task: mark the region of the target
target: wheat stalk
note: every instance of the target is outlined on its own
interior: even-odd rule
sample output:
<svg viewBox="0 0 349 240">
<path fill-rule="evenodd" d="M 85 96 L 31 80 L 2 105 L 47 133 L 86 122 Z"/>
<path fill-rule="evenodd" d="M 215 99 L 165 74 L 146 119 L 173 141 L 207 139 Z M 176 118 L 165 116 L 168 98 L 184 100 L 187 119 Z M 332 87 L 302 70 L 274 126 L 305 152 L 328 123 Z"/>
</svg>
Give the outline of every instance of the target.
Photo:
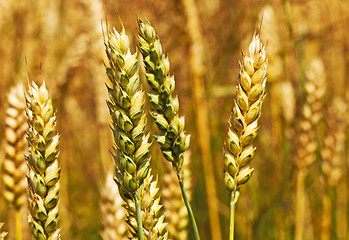
<svg viewBox="0 0 349 240">
<path fill-rule="evenodd" d="M 144 92 L 140 90 L 137 59 L 137 53 L 131 54 L 129 47 L 129 41 L 123 26 L 120 33 L 115 30 L 109 32 L 105 41 L 106 51 L 109 62 L 109 67 L 106 67 L 107 74 L 112 86 L 108 87 L 109 99 L 107 103 L 112 121 L 112 129 L 115 143 L 113 156 L 116 168 L 116 181 L 118 185 L 120 194 L 124 201 L 133 201 L 138 210 L 137 213 L 138 234 L 140 239 L 144 238 L 142 223 L 141 208 L 141 199 L 138 195 L 139 191 L 143 184 L 143 181 L 149 173 L 150 164 L 149 149 L 151 145 L 149 142 L 149 134 L 145 135 L 146 116 L 144 112 Z"/>
<path fill-rule="evenodd" d="M 144 236 L 145 234 L 145 239 L 150 240 L 155 239 L 164 240 L 168 239 L 168 233 L 165 229 L 167 224 L 164 220 L 164 215 L 160 215 L 160 211 L 162 207 L 160 203 L 160 197 L 156 197 L 160 188 L 157 187 L 158 183 L 157 177 L 154 181 L 150 170 L 148 174 L 143 183 L 137 190 L 137 195 L 141 201 L 141 208 Z M 133 200 L 128 199 L 124 205 L 124 207 L 127 211 L 126 217 L 126 221 L 129 226 L 130 234 L 129 239 L 137 239 L 137 229 L 138 229 L 136 217 L 137 214 L 135 205 Z"/>
<path fill-rule="evenodd" d="M 144 24 L 139 18 L 138 20 L 139 32 L 138 37 L 139 47 L 142 54 L 146 72 L 145 75 L 148 83 L 152 89 L 152 93 L 148 93 L 151 107 L 151 114 L 159 130 L 159 135 L 155 137 L 160 146 L 162 152 L 166 160 L 172 163 L 173 168 L 177 175 L 181 189 L 183 198 L 190 218 L 196 240 L 200 239 L 199 234 L 194 215 L 191 208 L 181 175 L 184 158 L 183 153 L 188 149 L 190 142 L 190 135 L 185 134 L 184 129 L 185 120 L 183 116 L 179 118 L 178 111 L 179 107 L 178 96 L 172 97 L 175 87 L 175 83 L 174 76 L 169 75 L 170 64 L 169 60 L 162 51 L 162 47 L 159 38 L 156 34 L 155 30 L 147 20 Z"/>
<path fill-rule="evenodd" d="M 228 135 L 225 143 L 224 156 L 225 184 L 231 195 L 230 239 L 234 239 L 234 217 L 235 205 L 238 199 L 239 193 L 239 186 L 247 182 L 252 175 L 254 169 L 250 167 L 250 163 L 254 156 L 256 148 L 251 144 L 256 136 L 259 127 L 258 122 L 261 113 L 261 109 L 265 94 L 266 76 L 266 72 L 268 61 L 266 58 L 264 46 L 261 41 L 259 35 L 255 34 L 249 46 L 247 54 L 243 54 L 242 64 L 240 62 L 240 72 L 235 102 L 232 114 L 230 119 Z"/>
<path fill-rule="evenodd" d="M 123 201 L 119 194 L 118 190 L 115 186 L 115 183 L 113 179 L 113 175 L 110 171 L 106 177 L 105 184 L 100 187 L 101 196 L 100 211 L 101 221 L 103 229 L 100 235 L 103 240 L 112 240 L 116 239 L 125 240 L 127 239 L 127 226 L 125 222 L 125 216 L 126 212 L 122 206 L 123 205 Z"/>
<path fill-rule="evenodd" d="M 162 177 L 162 188 L 161 192 L 164 200 L 164 214 L 168 222 L 168 230 L 171 234 L 172 239 L 176 240 L 184 240 L 188 239 L 188 233 L 187 229 L 189 221 L 189 217 L 187 213 L 186 208 L 183 202 L 178 184 L 178 180 L 176 176 L 172 170 L 172 166 L 166 162 L 165 165 L 165 171 Z M 185 182 L 186 190 L 188 194 L 188 199 L 191 200 L 191 171 L 189 166 L 190 162 L 190 151 L 185 151 L 184 156 L 185 160 L 183 164 L 183 181 Z"/>
<path fill-rule="evenodd" d="M 56 132 L 56 117 L 53 108 L 51 99 L 44 82 L 39 88 L 33 81 L 26 93 L 26 112 L 29 129 L 27 134 L 27 138 L 29 149 L 29 154 L 26 159 L 29 170 L 28 177 L 29 199 L 29 206 L 30 210 L 29 219 L 32 235 L 34 239 L 60 239 L 59 216 L 59 190 L 60 168 L 58 162 L 58 152 L 59 136 Z"/>
</svg>

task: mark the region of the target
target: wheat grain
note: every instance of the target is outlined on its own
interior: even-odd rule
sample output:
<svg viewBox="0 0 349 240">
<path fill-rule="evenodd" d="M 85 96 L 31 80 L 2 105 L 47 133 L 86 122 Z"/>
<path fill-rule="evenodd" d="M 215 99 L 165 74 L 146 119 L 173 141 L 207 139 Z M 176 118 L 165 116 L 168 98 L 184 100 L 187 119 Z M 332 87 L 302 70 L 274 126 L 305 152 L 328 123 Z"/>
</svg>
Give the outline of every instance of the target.
<svg viewBox="0 0 349 240">
<path fill-rule="evenodd" d="M 123 240 L 127 239 L 126 234 L 127 236 L 127 226 L 125 222 L 125 211 L 123 207 L 122 208 L 123 201 L 119 194 L 118 190 L 115 185 L 113 178 L 113 173 L 109 172 L 106 177 L 105 184 L 101 186 L 100 190 L 101 194 L 100 213 L 103 230 L 100 235 L 103 240 L 112 240 L 116 239 Z"/>
<path fill-rule="evenodd" d="M 225 145 L 224 153 L 225 173 L 225 183 L 229 192 L 234 193 L 238 193 L 238 187 L 248 181 L 252 174 L 254 169 L 250 167 L 250 162 L 254 156 L 256 148 L 252 144 L 253 140 L 256 136 L 259 127 L 258 122 L 260 116 L 262 104 L 265 95 L 266 75 L 266 70 L 268 62 L 265 55 L 264 46 L 260 40 L 259 35 L 254 35 L 253 39 L 250 45 L 247 54 L 243 54 L 242 62 L 240 65 L 240 74 L 237 89 L 237 94 L 232 114 L 230 120 L 228 135 Z"/>
<path fill-rule="evenodd" d="M 154 181 L 150 170 L 143 183 L 137 190 L 137 195 L 141 201 L 141 208 L 142 216 L 143 228 L 145 239 L 149 240 L 156 239 L 160 240 L 164 240 L 168 239 L 168 233 L 165 228 L 166 228 L 167 224 L 164 220 L 164 216 L 160 213 L 162 206 L 160 203 L 160 197 L 157 197 L 159 189 L 157 186 L 158 182 L 157 177 Z M 128 199 L 124 205 L 124 206 L 127 211 L 126 217 L 126 221 L 129 226 L 130 234 L 129 239 L 137 239 L 137 234 L 138 228 L 136 218 L 136 208 L 133 200 Z"/>
<path fill-rule="evenodd" d="M 27 125 L 25 115 L 25 102 L 23 84 L 18 84 L 10 90 L 10 92 L 7 98 L 8 102 L 8 106 L 6 110 L 6 117 L 5 121 L 6 125 L 5 136 L 6 142 L 4 147 L 5 153 L 5 158 L 3 164 L 3 176 L 2 176 L 5 187 L 3 194 L 5 199 L 17 209 L 21 208 L 21 207 L 26 200 L 26 190 L 27 186 L 26 177 L 27 168 L 24 155 L 27 148 L 25 141 L 25 132 L 27 129 Z"/>
<path fill-rule="evenodd" d="M 29 154 L 26 159 L 29 169 L 28 177 L 29 197 L 29 205 L 30 211 L 29 218 L 33 239 L 60 239 L 59 216 L 59 190 L 60 168 L 58 162 L 58 152 L 59 136 L 56 132 L 56 117 L 53 108 L 51 99 L 44 82 L 39 88 L 33 81 L 26 93 L 26 112 L 29 128 L 27 135 L 27 139 L 29 148 Z"/>
</svg>

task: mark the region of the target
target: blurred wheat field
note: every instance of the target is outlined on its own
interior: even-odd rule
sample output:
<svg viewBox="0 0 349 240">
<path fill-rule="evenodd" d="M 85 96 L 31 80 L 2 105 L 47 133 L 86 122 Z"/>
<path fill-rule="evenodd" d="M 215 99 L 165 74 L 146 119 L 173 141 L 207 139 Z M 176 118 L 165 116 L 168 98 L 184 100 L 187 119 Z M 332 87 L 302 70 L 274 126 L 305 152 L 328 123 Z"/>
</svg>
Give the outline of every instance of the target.
<svg viewBox="0 0 349 240">
<path fill-rule="evenodd" d="M 251 164 L 255 170 L 252 179 L 241 188 L 235 216 L 235 239 L 335 239 L 342 240 L 349 239 L 349 173 L 348 110 L 349 90 L 348 86 L 349 46 L 347 27 L 349 23 L 349 0 L 271 0 L 267 1 L 249 0 L 203 0 L 133 1 L 87 0 L 55 1 L 35 0 L 19 1 L 1 0 L 0 5 L 0 138 L 1 145 L 0 162 L 0 222 L 5 222 L 0 231 L 8 232 L 6 239 L 16 239 L 16 208 L 9 204 L 3 196 L 6 187 L 3 178 L 3 164 L 6 154 L 6 110 L 9 106 L 7 98 L 11 88 L 19 83 L 27 83 L 28 79 L 38 81 L 39 86 L 44 80 L 52 98 L 57 117 L 57 130 L 60 134 L 59 163 L 61 167 L 60 186 L 60 219 L 62 239 L 99 239 L 108 235 L 103 227 L 103 212 L 118 212 L 112 207 L 99 207 L 104 202 L 112 203 L 103 187 L 113 167 L 113 159 L 109 152 L 114 144 L 109 126 L 111 122 L 106 103 L 108 95 L 105 85 L 108 80 L 104 65 L 106 58 L 103 34 L 114 26 L 121 30 L 120 18 L 129 37 L 132 53 L 137 49 L 137 18 L 149 19 L 161 39 L 162 46 L 171 63 L 170 73 L 176 76 L 176 91 L 180 104 L 179 113 L 186 118 L 186 133 L 191 134 L 190 159 L 190 178 L 191 204 L 196 217 L 201 239 L 228 239 L 229 227 L 229 196 L 224 183 L 224 164 L 222 151 L 228 128 L 228 120 L 234 103 L 241 51 L 246 52 L 254 31 L 259 32 L 264 43 L 269 61 L 266 95 L 259 124 L 259 133 L 253 144 L 257 147 L 255 158 Z M 160 194 L 169 183 L 164 180 L 168 170 L 155 139 L 151 149 L 153 173 L 158 173 Z M 25 203 L 21 212 L 23 239 L 30 239 L 27 208 Z M 144 76 L 145 70 L 140 68 L 141 86 L 149 88 Z M 148 131 L 157 128 L 148 113 Z M 189 240 L 194 238 L 188 226 Z M 146 113 L 150 107 L 147 99 Z"/>
</svg>

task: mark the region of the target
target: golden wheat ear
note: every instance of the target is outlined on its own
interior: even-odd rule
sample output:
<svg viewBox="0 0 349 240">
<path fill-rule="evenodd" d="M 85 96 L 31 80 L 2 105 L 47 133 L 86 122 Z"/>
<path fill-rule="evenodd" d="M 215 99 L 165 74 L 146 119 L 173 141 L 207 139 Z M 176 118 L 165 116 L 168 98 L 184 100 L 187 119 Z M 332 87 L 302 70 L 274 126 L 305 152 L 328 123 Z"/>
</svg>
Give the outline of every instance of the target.
<svg viewBox="0 0 349 240">
<path fill-rule="evenodd" d="M 250 45 L 247 53 L 243 54 L 243 58 L 240 67 L 240 73 L 237 88 L 237 92 L 232 114 L 230 119 L 228 135 L 225 143 L 224 154 L 225 178 L 225 183 L 229 192 L 234 194 L 238 192 L 239 186 L 247 182 L 252 175 L 254 169 L 250 167 L 250 163 L 254 156 L 256 149 L 253 145 L 253 141 L 257 134 L 259 127 L 259 120 L 263 101 L 265 96 L 266 76 L 266 72 L 268 61 L 265 54 L 264 46 L 261 41 L 259 35 L 255 35 Z"/>
<path fill-rule="evenodd" d="M 243 55 L 242 61 L 240 64 L 240 72 L 236 96 L 232 113 L 230 118 L 229 127 L 224 149 L 224 158 L 225 184 L 227 189 L 231 195 L 230 210 L 230 230 L 229 239 L 234 240 L 234 222 L 235 206 L 239 196 L 239 187 L 247 182 L 251 177 L 254 169 L 250 167 L 250 163 L 254 156 L 256 149 L 253 145 L 253 141 L 257 134 L 259 127 L 259 120 L 261 113 L 262 104 L 265 96 L 265 90 L 267 74 L 266 70 L 268 63 L 265 51 L 265 47 L 262 43 L 258 34 L 255 34 L 249 46 L 247 53 Z"/>
<path fill-rule="evenodd" d="M 25 141 L 25 133 L 27 130 L 27 124 L 25 114 L 25 101 L 23 88 L 23 84 L 19 84 L 12 88 L 7 98 L 8 104 L 5 121 L 6 124 L 5 135 L 6 142 L 4 147 L 5 153 L 5 157 L 2 168 L 3 172 L 2 176 L 5 187 L 3 194 L 5 199 L 17 209 L 20 209 L 23 204 L 26 200 L 26 193 L 27 185 L 26 176 L 27 168 L 24 155 L 26 153 L 27 147 Z"/>
<path fill-rule="evenodd" d="M 60 239 L 59 214 L 59 182 L 61 169 L 58 162 L 58 152 L 59 136 L 56 130 L 56 116 L 52 104 L 52 100 L 48 92 L 44 82 L 39 88 L 33 81 L 26 92 L 26 114 L 29 127 L 27 134 L 27 138 L 29 149 L 29 153 L 26 158 L 29 171 L 28 175 L 29 201 L 29 211 L 30 209 L 29 219 L 32 235 L 34 239 Z"/>
</svg>

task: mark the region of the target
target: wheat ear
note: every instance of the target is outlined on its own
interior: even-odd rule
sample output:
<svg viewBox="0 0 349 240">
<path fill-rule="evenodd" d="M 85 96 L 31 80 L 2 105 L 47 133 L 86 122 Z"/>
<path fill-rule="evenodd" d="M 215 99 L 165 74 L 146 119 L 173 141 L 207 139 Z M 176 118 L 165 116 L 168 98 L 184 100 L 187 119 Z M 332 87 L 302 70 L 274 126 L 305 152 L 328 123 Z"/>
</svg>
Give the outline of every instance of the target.
<svg viewBox="0 0 349 240">
<path fill-rule="evenodd" d="M 101 196 L 100 211 L 101 221 L 103 229 L 100 235 L 103 240 L 115 240 L 113 239 L 126 240 L 127 238 L 127 226 L 125 222 L 125 214 L 126 214 L 125 210 L 122 206 L 124 202 L 120 196 L 118 190 L 115 186 L 115 183 L 113 179 L 113 173 L 108 172 L 105 182 L 100 188 Z"/>
<path fill-rule="evenodd" d="M 234 239 L 234 217 L 235 205 L 238 199 L 239 193 L 239 186 L 247 182 L 251 177 L 254 169 L 250 167 L 250 163 L 255 154 L 256 149 L 252 144 L 255 137 L 256 137 L 259 126 L 258 121 L 260 117 L 262 104 L 265 96 L 266 76 L 266 72 L 268 61 L 266 58 L 265 48 L 260 39 L 259 35 L 254 35 L 249 47 L 247 54 L 243 54 L 242 63 L 240 63 L 240 72 L 235 102 L 230 120 L 228 135 L 225 143 L 224 156 L 225 184 L 231 195 L 230 234 L 230 240 Z"/>
<path fill-rule="evenodd" d="M 6 141 L 4 149 L 5 149 L 5 158 L 3 164 L 3 181 L 5 185 L 5 189 L 3 193 L 5 199 L 17 209 L 21 208 L 26 199 L 25 194 L 27 185 L 26 182 L 26 172 L 27 168 L 24 155 L 27 147 L 25 141 L 25 132 L 27 129 L 27 125 L 25 115 L 25 101 L 23 89 L 23 84 L 19 84 L 12 88 L 7 98 L 8 102 L 8 106 L 6 110 L 6 117 L 5 121 L 6 125 L 5 136 Z"/>
<path fill-rule="evenodd" d="M 189 223 L 189 218 L 179 190 L 177 178 L 175 174 L 172 170 L 172 166 L 167 162 L 165 162 L 165 171 L 162 177 L 162 183 L 161 194 L 164 200 L 164 213 L 166 218 L 168 222 L 168 230 L 170 233 L 173 240 L 188 240 L 188 232 L 187 228 Z M 189 200 L 191 199 L 191 180 L 190 159 L 190 151 L 185 151 L 184 156 L 185 160 L 183 164 L 183 179 L 185 183 L 186 189 Z"/>
<path fill-rule="evenodd" d="M 337 185 L 343 173 L 343 168 L 342 164 L 344 161 L 343 157 L 345 148 L 345 141 L 346 137 L 345 135 L 346 123 L 345 118 L 347 111 L 347 105 L 343 100 L 336 96 L 333 100 L 326 116 L 328 116 L 327 121 L 327 134 L 324 140 L 323 148 L 321 152 L 323 160 L 322 167 L 323 172 L 326 178 L 327 182 L 330 187 L 333 187 Z"/>
<path fill-rule="evenodd" d="M 325 179 L 327 192 L 322 195 L 323 208 L 322 229 L 321 240 L 331 239 L 331 228 L 335 231 L 337 227 L 336 224 L 336 194 L 337 190 L 336 187 L 339 183 L 343 174 L 345 150 L 345 144 L 346 136 L 345 132 L 347 124 L 345 120 L 347 108 L 346 103 L 338 97 L 335 97 L 331 102 L 327 115 L 327 133 L 324 139 L 324 143 L 321 152 L 323 162 L 322 163 L 322 169 Z"/>
<path fill-rule="evenodd" d="M 141 211 L 141 199 L 138 195 L 138 189 L 143 186 L 143 181 L 149 173 L 150 164 L 149 149 L 151 145 L 149 142 L 149 134 L 145 135 L 146 116 L 144 112 L 144 92 L 140 89 L 139 82 L 137 53 L 131 54 L 129 47 L 129 41 L 123 26 L 120 33 L 115 30 L 113 32 L 109 32 L 105 41 L 106 51 L 109 62 L 109 67 L 105 67 L 108 77 L 111 82 L 111 86 L 107 87 L 109 95 L 109 100 L 107 103 L 112 121 L 112 129 L 114 137 L 114 153 L 113 153 L 116 169 L 116 180 L 121 197 L 126 201 L 132 200 L 137 208 L 137 219 L 139 239 L 144 239 Z"/>
<path fill-rule="evenodd" d="M 159 130 L 159 135 L 155 137 L 160 146 L 162 152 L 166 160 L 172 163 L 173 168 L 177 175 L 181 189 L 183 198 L 187 208 L 188 214 L 190 218 L 194 233 L 195 239 L 200 239 L 198 230 L 193 212 L 187 195 L 185 189 L 182 177 L 182 169 L 184 158 L 183 153 L 188 149 L 190 142 L 190 135 L 185 134 L 184 129 L 185 121 L 184 116 L 179 117 L 178 112 L 179 107 L 178 96 L 173 97 L 172 95 L 175 88 L 175 83 L 174 76 L 169 75 L 170 64 L 169 60 L 162 51 L 162 47 L 159 38 L 156 34 L 155 30 L 147 20 L 144 24 L 139 18 L 138 20 L 139 32 L 138 37 L 139 47 L 142 54 L 146 72 L 145 75 L 148 83 L 152 89 L 152 93 L 148 93 L 151 107 L 151 114 Z"/>
<path fill-rule="evenodd" d="M 149 240 L 155 239 L 164 240 L 168 239 L 168 233 L 165 229 L 167 224 L 164 220 L 164 215 L 160 215 L 160 211 L 162 207 L 160 203 L 160 197 L 157 197 L 159 188 L 157 187 L 158 183 L 157 177 L 154 181 L 150 170 L 148 174 L 143 183 L 137 190 L 137 195 L 141 201 L 141 209 L 142 215 L 143 229 L 145 237 L 144 239 Z M 126 221 L 130 227 L 130 234 L 129 239 L 136 239 L 138 226 L 137 227 L 136 214 L 137 216 L 135 204 L 133 200 L 127 200 L 124 206 L 127 211 Z"/>
<path fill-rule="evenodd" d="M 27 138 L 29 149 L 29 154 L 26 158 L 27 164 L 29 168 L 28 178 L 29 198 L 29 209 L 30 207 L 29 221 L 33 238 L 38 240 L 45 239 L 60 239 L 59 216 L 59 190 L 60 168 L 58 162 L 58 152 L 59 136 L 56 132 L 56 118 L 51 99 L 44 82 L 39 88 L 33 81 L 26 93 L 26 112 L 29 129 L 27 133 Z"/>
<path fill-rule="evenodd" d="M 8 105 L 6 111 L 6 115 L 5 124 L 6 122 L 5 136 L 6 142 L 4 146 L 5 154 L 5 158 L 3 164 L 3 175 L 2 177 L 5 187 L 3 194 L 8 203 L 14 206 L 15 210 L 16 234 L 16 239 L 22 239 L 22 231 L 21 208 L 27 197 L 26 194 L 27 185 L 26 176 L 27 168 L 24 155 L 27 149 L 27 146 L 25 142 L 25 131 L 27 130 L 27 126 L 25 114 L 25 101 L 23 88 L 23 84 L 20 83 L 11 89 L 7 97 Z"/>
<path fill-rule="evenodd" d="M 0 232 L 0 240 L 4 240 L 7 235 L 7 232 Z M 0 221 L 0 229 L 1 229 L 4 223 L 1 223 Z"/>
</svg>

